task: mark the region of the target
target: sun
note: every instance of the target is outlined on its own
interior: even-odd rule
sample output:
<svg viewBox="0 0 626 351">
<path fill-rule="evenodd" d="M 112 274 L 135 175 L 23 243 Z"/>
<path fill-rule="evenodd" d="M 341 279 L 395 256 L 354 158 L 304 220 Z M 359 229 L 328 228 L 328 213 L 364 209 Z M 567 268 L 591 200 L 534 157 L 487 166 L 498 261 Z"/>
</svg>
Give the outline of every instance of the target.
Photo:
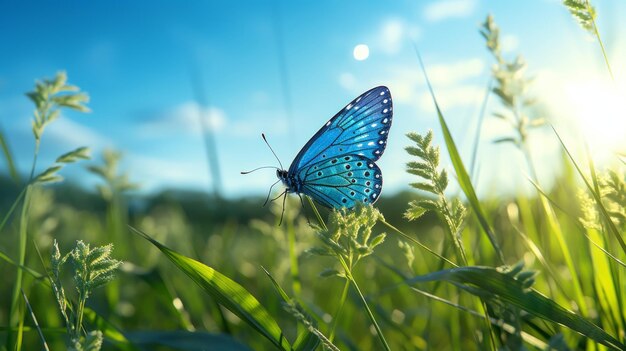
<svg viewBox="0 0 626 351">
<path fill-rule="evenodd" d="M 612 152 L 626 152 L 626 90 L 618 87 L 612 82 L 602 79 L 592 78 L 584 81 L 572 82 L 564 87 L 564 92 L 570 105 L 569 111 L 573 114 L 572 116 L 577 122 L 584 137 L 596 151 Z"/>
<path fill-rule="evenodd" d="M 366 60 L 369 56 L 369 47 L 365 44 L 359 44 L 354 47 L 353 54 L 354 58 L 358 61 L 362 61 Z"/>
</svg>

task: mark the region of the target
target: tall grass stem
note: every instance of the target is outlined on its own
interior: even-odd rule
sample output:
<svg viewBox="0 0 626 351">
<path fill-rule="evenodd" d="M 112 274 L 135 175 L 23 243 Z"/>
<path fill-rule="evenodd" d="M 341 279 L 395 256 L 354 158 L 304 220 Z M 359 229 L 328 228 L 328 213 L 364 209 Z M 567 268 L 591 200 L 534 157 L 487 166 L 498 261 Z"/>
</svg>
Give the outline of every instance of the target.
<svg viewBox="0 0 626 351">
<path fill-rule="evenodd" d="M 383 346 L 386 351 L 391 351 L 389 346 L 376 319 L 368 305 L 366 300 L 352 274 L 351 270 L 349 266 L 341 256 L 336 256 L 339 258 L 340 262 L 344 269 L 347 278 L 355 289 L 365 308 L 369 318 L 377 332 L 377 335 Z"/>
<path fill-rule="evenodd" d="M 334 339 L 335 334 L 337 325 L 338 325 L 339 319 L 342 313 L 345 303 L 347 299 L 347 295 L 350 283 L 349 279 L 345 279 L 344 285 L 342 291 L 341 297 L 339 303 L 339 305 L 334 315 L 333 314 L 333 319 L 330 331 L 329 340 L 332 342 Z"/>
<path fill-rule="evenodd" d="M 607 54 L 596 23 L 594 16 L 591 16 L 590 19 L 592 24 L 593 30 L 594 33 L 598 41 L 604 60 L 606 66 L 610 76 L 613 82 L 615 82 L 615 80 L 609 61 Z M 585 5 L 587 6 L 587 10 L 592 12 L 592 8 L 589 0 L 585 0 Z"/>
</svg>

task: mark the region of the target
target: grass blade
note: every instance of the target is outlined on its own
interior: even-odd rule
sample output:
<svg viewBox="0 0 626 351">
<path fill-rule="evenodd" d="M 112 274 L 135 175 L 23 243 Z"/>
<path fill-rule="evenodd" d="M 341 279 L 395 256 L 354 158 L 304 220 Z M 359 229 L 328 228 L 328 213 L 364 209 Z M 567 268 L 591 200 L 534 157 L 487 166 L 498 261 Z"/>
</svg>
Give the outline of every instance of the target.
<svg viewBox="0 0 626 351">
<path fill-rule="evenodd" d="M 467 172 L 449 129 L 437 102 L 435 95 L 427 75 L 422 59 L 416 49 L 420 65 L 426 81 L 437 112 L 439 121 L 445 140 L 448 152 L 458 178 L 459 184 L 466 196 L 482 228 L 488 237 L 501 262 L 505 263 L 502 251 L 497 242 L 492 229 L 486 218 L 485 214 L 479 202 L 470 178 Z"/>
<path fill-rule="evenodd" d="M 206 292 L 222 305 L 228 309 L 273 343 L 278 348 L 284 350 L 290 350 L 291 346 L 276 322 L 255 297 L 239 284 L 209 266 L 174 251 L 163 245 L 137 229 L 130 227 L 131 230 L 150 242 L 156 247 L 182 271 L 187 275 Z"/>
<path fill-rule="evenodd" d="M 589 182 L 576 162 L 555 128 L 552 125 L 552 128 L 562 146 L 579 174 L 583 180 L 589 191 L 592 195 L 596 202 L 601 214 L 605 221 L 608 228 L 612 235 L 614 235 L 621 247 L 625 254 L 626 252 L 626 243 L 622 237 L 619 231 L 613 222 L 607 210 L 601 200 L 601 195 L 597 192 L 595 187 L 591 184 Z"/>
<path fill-rule="evenodd" d="M 22 198 L 25 194 L 27 188 L 25 187 L 20 193 L 17 198 L 11 206 L 7 213 L 4 216 L 1 222 L 0 223 L 0 233 L 4 227 L 15 210 L 20 202 Z"/>
<path fill-rule="evenodd" d="M 26 250 L 29 214 L 33 185 L 28 185 L 25 192 L 19 228 L 19 249 L 18 266 L 25 266 Z M 24 320 L 24 313 L 19 308 L 19 296 L 22 289 L 23 277 L 23 273 L 22 269 L 18 268 L 12 295 L 9 313 L 9 326 L 22 325 Z M 16 336 L 10 331 L 7 340 L 7 344 L 11 349 L 14 345 L 18 345 L 22 337 L 22 329 L 18 328 Z"/>
<path fill-rule="evenodd" d="M 7 163 L 8 170 L 11 177 L 15 183 L 20 183 L 20 178 L 16 167 L 10 150 L 3 133 L 0 129 L 0 148 L 1 148 Z"/>
<path fill-rule="evenodd" d="M 474 139 L 474 143 L 472 149 L 472 156 L 470 164 L 470 178 L 475 180 L 476 170 L 476 160 L 478 152 L 478 149 L 481 137 L 481 133 L 485 114 L 489 98 L 491 94 L 493 83 L 493 79 L 490 79 L 487 85 L 487 87 L 483 101 L 481 105 L 475 134 Z"/>
<path fill-rule="evenodd" d="M 597 243 L 601 240 L 595 240 L 587 233 L 585 228 L 578 222 L 576 216 L 572 214 L 566 210 L 550 197 L 539 185 L 535 183 L 532 179 L 528 178 L 530 182 L 535 188 L 540 196 L 542 196 L 554 206 L 573 220 L 581 230 L 588 241 L 590 243 L 605 254 L 608 257 L 621 266 L 626 267 L 626 263 L 622 261 L 599 244 Z"/>
<path fill-rule="evenodd" d="M 26 295 L 24 291 L 22 289 L 22 294 L 26 305 L 28 309 L 34 324 L 42 341 L 43 346 L 44 350 L 49 351 L 49 348 L 46 341 L 33 310 Z"/>
<path fill-rule="evenodd" d="M 497 299 L 520 308 L 533 315 L 542 319 L 563 325 L 599 343 L 616 350 L 626 350 L 626 346 L 598 326 L 566 309 L 533 289 L 525 288 L 524 283 L 510 275 L 491 267 L 463 267 L 440 271 L 410 279 L 406 281 L 410 285 L 420 282 L 445 281 L 452 283 L 469 292 L 485 299 Z"/>
<path fill-rule="evenodd" d="M 33 277 L 38 280 L 42 280 L 47 283 L 47 280 L 44 280 L 46 276 L 44 276 L 38 272 L 26 266 L 20 265 L 9 257 L 8 255 L 1 251 L 0 252 L 0 259 L 1 259 L 21 270 L 23 270 L 27 273 L 31 275 Z"/>
<path fill-rule="evenodd" d="M 293 345 L 293 350 L 315 350 L 320 342 L 319 338 L 315 334 L 311 333 L 307 328 L 304 332 L 299 332 Z M 268 270 L 263 267 L 261 267 L 265 273 L 269 278 L 283 301 L 283 302 L 288 303 L 291 299 L 284 290 L 269 272 Z M 312 327 L 317 328 L 314 320 L 307 314 L 303 311 L 299 311 L 306 317 L 312 321 Z"/>
</svg>

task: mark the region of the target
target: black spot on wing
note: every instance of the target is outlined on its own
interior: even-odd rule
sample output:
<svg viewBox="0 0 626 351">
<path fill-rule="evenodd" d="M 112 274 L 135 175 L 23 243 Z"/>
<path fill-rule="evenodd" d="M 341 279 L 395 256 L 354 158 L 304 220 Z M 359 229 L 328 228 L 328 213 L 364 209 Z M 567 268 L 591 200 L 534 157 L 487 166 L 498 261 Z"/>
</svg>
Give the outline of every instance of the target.
<svg viewBox="0 0 626 351">
<path fill-rule="evenodd" d="M 382 189 L 382 173 L 376 164 L 368 158 L 358 155 L 347 155 L 340 158 L 322 161 L 301 171 L 298 175 L 302 182 L 302 192 L 310 196 L 323 205 L 331 208 L 352 207 L 358 202 L 369 203 L 376 202 Z M 313 171 L 317 165 L 317 171 Z M 345 166 L 351 166 L 348 170 Z M 321 177 L 318 172 L 322 172 Z"/>
</svg>

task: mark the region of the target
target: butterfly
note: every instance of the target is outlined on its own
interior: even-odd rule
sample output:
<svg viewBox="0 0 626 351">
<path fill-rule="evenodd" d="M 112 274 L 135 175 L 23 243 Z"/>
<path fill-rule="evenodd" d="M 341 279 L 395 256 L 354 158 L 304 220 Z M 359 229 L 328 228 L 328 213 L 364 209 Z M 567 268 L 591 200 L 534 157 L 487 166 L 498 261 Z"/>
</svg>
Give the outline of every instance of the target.
<svg viewBox="0 0 626 351">
<path fill-rule="evenodd" d="M 292 193 L 307 195 L 325 207 L 338 209 L 343 207 L 352 208 L 358 203 L 375 203 L 380 195 L 383 183 L 382 172 L 375 162 L 381 157 L 385 150 L 392 120 L 393 106 L 390 91 L 386 86 L 378 86 L 363 93 L 342 109 L 323 126 L 304 146 L 296 156 L 288 170 L 276 169 L 277 178 L 287 187 L 283 194 Z"/>
</svg>

